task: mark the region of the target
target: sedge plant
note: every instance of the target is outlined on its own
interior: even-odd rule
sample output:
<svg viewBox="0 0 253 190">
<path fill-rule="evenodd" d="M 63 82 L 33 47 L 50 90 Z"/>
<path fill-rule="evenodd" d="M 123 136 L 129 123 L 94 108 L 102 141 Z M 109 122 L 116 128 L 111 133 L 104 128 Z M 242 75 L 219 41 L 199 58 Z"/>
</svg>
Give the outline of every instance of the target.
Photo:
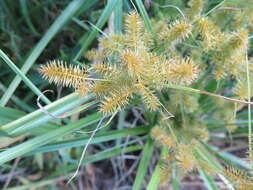
<svg viewBox="0 0 253 190">
<path fill-rule="evenodd" d="M 148 133 L 156 143 L 156 147 L 162 149 L 163 153 L 158 165 L 159 185 L 170 182 L 174 183 L 174 173 L 181 179 L 188 174 L 197 171 L 213 176 L 219 176 L 236 189 L 240 190 L 253 189 L 252 171 L 253 165 L 251 127 L 251 101 L 253 84 L 251 80 L 253 73 L 253 64 L 249 54 L 250 45 L 249 38 L 253 31 L 253 22 L 252 7 L 248 6 L 247 0 L 243 0 L 243 3 L 221 1 L 221 3 L 210 7 L 206 0 L 190 0 L 185 6 L 179 7 L 172 5 L 162 7 L 154 3 L 154 10 L 160 15 L 149 20 L 153 30 L 146 26 L 147 21 L 140 16 L 137 10 L 127 13 L 124 18 L 123 33 L 103 33 L 98 39 L 97 47 L 89 50 L 82 57 L 91 64 L 87 65 L 69 64 L 61 60 L 52 60 L 40 66 L 38 70 L 42 77 L 52 83 L 61 86 L 74 88 L 81 98 L 94 95 L 99 111 L 103 118 L 133 107 L 141 111 L 141 115 L 148 121 L 152 128 Z M 238 130 L 237 112 L 243 112 L 248 105 L 248 138 L 249 144 L 247 160 L 251 165 L 248 171 L 233 165 L 225 160 L 218 160 L 219 155 L 214 155 L 211 149 L 207 148 L 215 130 L 210 126 L 209 121 L 222 121 L 223 125 L 219 125 L 219 129 L 231 135 Z M 167 18 L 165 11 L 169 8 L 176 8 L 177 16 Z M 143 11 L 139 6 L 140 12 L 143 17 Z M 213 91 L 205 91 L 209 88 Z M 137 6 L 141 3 L 137 1 Z"/>
</svg>

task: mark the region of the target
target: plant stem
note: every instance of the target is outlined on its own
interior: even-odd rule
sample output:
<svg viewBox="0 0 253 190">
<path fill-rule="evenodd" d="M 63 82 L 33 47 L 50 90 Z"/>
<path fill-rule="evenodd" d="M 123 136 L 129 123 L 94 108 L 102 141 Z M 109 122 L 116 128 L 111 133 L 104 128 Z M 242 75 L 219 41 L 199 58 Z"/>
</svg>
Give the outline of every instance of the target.
<svg viewBox="0 0 253 190">
<path fill-rule="evenodd" d="M 249 157 L 251 169 L 253 169 L 253 164 L 252 157 L 253 159 L 252 150 L 252 134 L 251 117 L 251 106 L 252 105 L 248 104 L 248 135 L 249 151 Z M 251 89 L 250 80 L 249 69 L 248 56 L 246 51 L 245 63 L 246 61 L 246 66 L 247 82 L 248 98 L 248 102 L 252 101 L 251 100 Z"/>
</svg>

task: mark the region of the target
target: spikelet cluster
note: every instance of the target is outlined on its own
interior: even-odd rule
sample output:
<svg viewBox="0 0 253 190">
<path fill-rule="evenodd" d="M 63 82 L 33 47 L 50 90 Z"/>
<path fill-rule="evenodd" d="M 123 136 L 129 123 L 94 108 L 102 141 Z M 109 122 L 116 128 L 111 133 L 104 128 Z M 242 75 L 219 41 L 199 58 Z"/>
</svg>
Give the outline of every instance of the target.
<svg viewBox="0 0 253 190">
<path fill-rule="evenodd" d="M 208 86 L 214 87 L 215 82 L 221 83 L 221 87 L 217 87 L 213 92 L 221 93 L 226 96 L 231 94 L 243 99 L 248 98 L 246 71 L 246 60 L 249 44 L 248 39 L 249 35 L 253 30 L 248 21 L 253 18 L 252 13 L 247 7 L 240 7 L 240 12 L 224 10 L 217 10 L 212 12 L 207 16 L 201 15 L 206 10 L 204 0 L 190 0 L 183 17 L 168 21 L 164 19 L 157 21 L 152 21 L 154 34 L 148 31 L 138 13 L 134 11 L 130 12 L 125 18 L 124 25 L 124 31 L 120 34 L 112 34 L 99 38 L 98 48 L 86 52 L 85 56 L 92 64 L 88 74 L 86 69 L 76 66 L 68 66 L 62 62 L 52 61 L 39 69 L 44 78 L 58 85 L 72 87 L 82 95 L 88 92 L 94 93 L 101 102 L 99 109 L 105 115 L 109 115 L 119 111 L 128 106 L 133 102 L 137 104 L 145 104 L 139 108 L 145 107 L 149 111 L 157 112 L 158 119 L 151 131 L 151 135 L 158 145 L 168 148 L 169 152 L 163 159 L 161 182 L 168 181 L 173 163 L 184 174 L 200 167 L 211 174 L 215 173 L 215 169 L 208 165 L 205 160 L 200 158 L 197 153 L 201 143 L 210 140 L 210 127 L 206 124 L 205 119 L 215 119 L 230 123 L 235 121 L 235 113 L 243 107 L 219 98 L 212 99 L 185 92 L 172 90 L 167 87 L 173 85 L 187 86 L 194 85 L 194 88 L 204 89 Z M 223 172 L 224 176 L 235 182 L 235 186 L 239 189 L 250 189 L 252 186 L 250 178 L 233 168 L 226 168 Z M 223 3 L 225 7 L 236 7 L 234 3 Z M 250 78 L 252 78 L 253 66 L 250 62 Z M 233 82 L 223 86 L 223 83 L 232 78 Z M 237 127 L 232 124 L 228 130 L 232 131 Z M 174 119 L 168 119 L 168 114 L 174 115 Z M 253 81 L 251 85 L 253 90 Z M 135 101 L 131 101 L 133 97 Z"/>
<path fill-rule="evenodd" d="M 152 34 L 145 29 L 143 22 L 137 12 L 134 11 L 126 16 L 124 33 L 120 34 L 111 34 L 107 37 L 103 37 L 99 39 L 99 48 L 90 50 L 86 53 L 85 58 L 94 62 L 91 69 L 98 77 L 92 84 L 90 91 L 94 93 L 101 101 L 100 111 L 106 115 L 118 111 L 128 104 L 131 99 L 134 95 L 140 96 L 147 108 L 153 111 L 159 110 L 160 101 L 156 95 L 156 91 L 164 89 L 169 84 L 189 85 L 196 81 L 199 74 L 199 70 L 197 64 L 189 58 L 185 58 L 181 55 L 171 52 L 172 59 L 165 55 L 166 48 L 162 50 L 165 53 L 157 52 L 153 45 L 154 38 L 152 38 Z M 80 91 L 84 91 L 85 78 L 87 78 L 86 73 L 80 68 L 71 66 L 68 68 L 64 65 L 51 63 L 41 69 L 47 79 L 51 82 L 60 83 L 67 86 L 72 86 Z M 185 20 L 177 21 L 164 28 L 164 31 L 159 31 L 159 44 L 166 42 L 165 45 L 169 48 L 174 44 L 186 39 L 190 34 L 192 30 L 192 24 Z M 45 68 L 50 68 L 49 70 Z"/>
<path fill-rule="evenodd" d="M 237 32 L 233 34 L 227 34 L 223 37 L 226 37 L 222 43 L 221 44 L 218 50 L 214 52 L 214 54 L 212 58 L 212 60 L 215 65 L 215 70 L 216 79 L 219 79 L 218 80 L 227 76 L 232 76 L 236 78 L 240 78 L 245 72 L 245 57 L 247 52 L 248 36 L 248 31 L 244 29 L 242 29 Z"/>
<path fill-rule="evenodd" d="M 102 99 L 101 111 L 105 114 L 110 114 L 119 110 L 123 107 L 128 104 L 131 99 L 134 95 L 140 96 L 147 108 L 153 111 L 159 110 L 160 104 L 159 98 L 156 95 L 156 91 L 164 88 L 168 83 L 173 84 L 190 85 L 197 79 L 199 70 L 196 64 L 188 58 L 179 57 L 179 58 L 172 61 L 164 56 L 160 56 L 153 48 L 152 37 L 151 33 L 146 30 L 142 21 L 137 13 L 133 11 L 126 16 L 124 33 L 117 35 L 113 34 L 106 38 L 99 39 L 99 46 L 98 50 L 93 50 L 94 53 L 88 52 L 88 58 L 91 58 L 93 54 L 98 55 L 105 55 L 108 57 L 93 56 L 96 63 L 92 67 L 102 80 L 108 80 L 106 81 L 94 81 L 92 91 Z M 164 38 L 168 41 L 178 41 L 186 38 L 191 33 L 191 24 L 185 21 L 178 21 L 165 28 L 165 29 L 170 31 L 170 34 L 161 39 L 161 42 Z M 133 89 L 126 93 L 122 93 L 122 89 Z"/>
</svg>

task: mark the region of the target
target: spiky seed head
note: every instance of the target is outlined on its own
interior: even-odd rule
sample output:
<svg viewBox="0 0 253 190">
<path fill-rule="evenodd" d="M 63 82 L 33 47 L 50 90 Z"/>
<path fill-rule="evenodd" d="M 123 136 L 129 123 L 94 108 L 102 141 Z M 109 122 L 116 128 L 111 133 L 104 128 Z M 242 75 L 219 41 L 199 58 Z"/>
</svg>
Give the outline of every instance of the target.
<svg viewBox="0 0 253 190">
<path fill-rule="evenodd" d="M 192 25 L 188 22 L 184 20 L 178 21 L 180 20 L 178 20 L 171 24 L 167 30 L 161 31 L 158 37 L 160 41 L 166 42 L 165 44 L 168 46 L 172 44 L 174 42 L 176 43 L 181 41 L 188 37 L 191 33 L 192 29 Z"/>
<path fill-rule="evenodd" d="M 160 183 L 163 184 L 167 183 L 170 179 L 171 178 L 172 168 L 172 164 L 170 163 L 164 163 L 159 167 L 161 167 L 160 178 Z"/>
<path fill-rule="evenodd" d="M 159 99 L 155 96 L 154 92 L 143 84 L 143 83 L 140 82 L 135 85 L 137 92 L 138 93 L 139 93 L 144 101 L 144 102 L 150 110 L 154 111 L 158 110 L 159 106 Z"/>
<path fill-rule="evenodd" d="M 101 62 L 103 63 L 97 63 L 92 65 L 92 68 L 97 72 L 100 74 L 107 76 L 110 75 L 115 74 L 117 71 L 117 69 L 115 65 L 111 65 L 106 62 Z"/>
<path fill-rule="evenodd" d="M 215 79 L 219 81 L 220 80 L 226 76 L 227 74 L 226 69 L 222 66 L 224 65 L 217 65 L 214 69 L 213 74 Z"/>
<path fill-rule="evenodd" d="M 216 48 L 220 41 L 221 36 L 222 36 L 220 31 L 218 28 L 210 19 L 206 18 L 200 18 L 197 23 L 197 27 L 199 31 L 201 37 L 203 41 L 203 45 L 204 49 L 208 51 L 208 50 L 212 50 L 212 49 Z"/>
<path fill-rule="evenodd" d="M 100 107 L 100 112 L 101 112 L 105 115 L 109 115 L 115 112 L 120 110 L 121 109 L 126 105 L 129 103 L 130 98 L 131 98 L 133 93 L 133 89 L 129 88 L 124 88 L 126 89 L 122 89 L 116 92 L 112 92 L 110 96 L 105 97 Z"/>
<path fill-rule="evenodd" d="M 113 87 L 113 86 L 112 82 L 106 81 L 107 82 L 103 81 L 98 81 L 94 83 L 91 89 L 91 90 L 97 97 L 102 98 L 108 95 L 109 95 L 109 94 L 111 91 Z"/>
<path fill-rule="evenodd" d="M 193 155 L 191 147 L 188 145 L 183 144 L 179 144 L 177 148 L 176 158 L 180 166 L 184 171 L 185 169 L 185 172 L 192 171 L 195 167 L 195 159 Z"/>
<path fill-rule="evenodd" d="M 185 85 L 189 85 L 193 83 L 197 78 L 199 73 L 199 70 L 197 66 L 191 59 L 187 58 L 185 59 L 180 59 L 175 61 L 173 65 L 171 65 L 169 71 L 171 80 L 177 83 Z"/>
<path fill-rule="evenodd" d="M 121 56 L 122 60 L 125 64 L 128 71 L 129 75 L 135 77 L 140 75 L 142 71 L 143 67 L 142 69 L 143 62 L 143 58 L 138 55 L 138 52 L 135 52 L 130 50 L 126 50 L 122 52 Z"/>
<path fill-rule="evenodd" d="M 42 65 L 39 69 L 38 71 L 42 74 L 43 78 L 48 80 L 50 83 L 54 83 L 58 85 L 62 85 L 68 87 L 80 88 L 79 87 L 82 82 L 83 83 L 88 76 L 86 69 L 83 68 L 78 65 L 75 66 L 71 65 L 68 67 L 66 63 L 66 62 L 61 61 L 57 60 L 52 60 L 54 61 L 49 61 L 46 65 Z"/>
<path fill-rule="evenodd" d="M 226 166 L 223 170 L 223 172 L 224 176 L 228 178 L 230 182 L 231 182 L 237 186 L 239 186 L 244 187 L 241 185 L 248 184 L 253 185 L 253 181 L 252 178 L 243 171 L 231 166 Z"/>
<path fill-rule="evenodd" d="M 169 135 L 170 134 L 167 134 L 166 130 L 158 126 L 157 126 L 153 128 L 152 127 L 151 134 L 151 135 L 156 141 L 164 146 L 169 147 L 167 148 L 172 148 L 175 144 L 173 140 Z"/>
<path fill-rule="evenodd" d="M 235 35 L 234 33 L 234 37 L 231 38 L 230 44 L 232 48 L 240 48 L 245 50 L 246 49 L 247 49 L 248 42 L 248 38 L 249 34 L 248 30 L 244 29 L 239 30 Z"/>
<path fill-rule="evenodd" d="M 144 28 L 143 23 L 138 14 L 136 11 L 129 12 L 131 13 L 127 15 L 126 20 L 125 28 L 126 38 L 126 45 L 131 48 L 137 48 L 138 46 L 142 46 L 143 48 L 143 36 Z"/>
<path fill-rule="evenodd" d="M 236 95 L 242 100 L 247 99 L 248 97 L 248 86 L 247 81 L 243 80 L 238 80 L 238 81 L 235 87 L 235 91 L 234 89 Z"/>
</svg>

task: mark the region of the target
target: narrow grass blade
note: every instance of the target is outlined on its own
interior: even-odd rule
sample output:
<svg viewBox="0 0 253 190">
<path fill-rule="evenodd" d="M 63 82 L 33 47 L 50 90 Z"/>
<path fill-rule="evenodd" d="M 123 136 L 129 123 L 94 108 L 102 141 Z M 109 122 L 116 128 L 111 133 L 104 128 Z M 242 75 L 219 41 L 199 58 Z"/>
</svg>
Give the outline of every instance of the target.
<svg viewBox="0 0 253 190">
<path fill-rule="evenodd" d="M 124 147 L 122 150 L 122 147 L 114 147 L 101 152 L 94 154 L 96 155 L 88 156 L 83 160 L 82 165 L 86 165 L 92 163 L 109 158 L 131 152 L 133 152 L 141 150 L 143 147 L 140 145 L 136 145 L 132 146 Z M 60 175 L 65 172 L 69 172 L 76 169 L 76 164 L 71 164 L 62 169 L 60 169 L 54 173 L 53 172 L 52 176 L 56 176 Z"/>
<path fill-rule="evenodd" d="M 20 4 L 21 13 L 22 13 L 26 23 L 30 30 L 33 35 L 38 36 L 39 36 L 39 34 L 35 27 L 34 27 L 30 18 L 29 13 L 27 7 L 27 1 L 25 0 L 19 0 Z"/>
<path fill-rule="evenodd" d="M 112 140 L 115 140 L 123 138 L 128 136 L 129 135 L 133 136 L 136 135 L 142 135 L 147 133 L 150 129 L 150 127 L 146 126 L 142 127 L 137 127 L 132 129 L 128 129 L 116 130 L 111 132 L 105 131 L 107 132 L 102 132 L 94 136 L 94 137 L 91 143 L 89 144 L 95 144 Z M 46 145 L 42 147 L 36 149 L 32 152 L 27 155 L 34 154 L 40 152 L 49 152 L 56 151 L 62 149 L 77 147 L 86 145 L 89 139 L 89 136 L 84 136 L 86 137 L 76 138 L 66 141 L 63 141 Z"/>
<path fill-rule="evenodd" d="M 208 190 L 219 190 L 219 189 L 215 183 L 214 182 L 213 178 L 209 175 L 203 170 L 202 169 L 198 169 L 200 175 L 204 182 L 206 187 L 207 187 Z"/>
<path fill-rule="evenodd" d="M 14 95 L 11 97 L 11 100 L 20 108 L 24 111 L 29 112 L 35 111 L 34 110 L 34 108 L 27 104 L 18 97 Z M 0 90 L 4 92 L 8 89 L 1 83 L 0 84 Z"/>
<path fill-rule="evenodd" d="M 151 159 L 154 147 L 154 141 L 150 138 L 149 138 L 144 147 L 141 160 L 139 165 L 135 179 L 132 190 L 140 190 L 142 185 L 143 180 L 146 174 L 149 164 L 150 159 Z"/>
<path fill-rule="evenodd" d="M 249 170 L 250 168 L 250 164 L 249 164 L 244 160 L 237 157 L 227 152 L 223 152 L 219 151 L 219 149 L 217 147 L 205 144 L 205 147 L 217 155 L 218 157 L 227 162 L 233 163 L 245 169 Z"/>
<path fill-rule="evenodd" d="M 174 162 L 172 170 L 172 186 L 173 188 L 171 189 L 176 190 L 180 190 L 180 179 L 177 172 L 178 172 L 177 167 L 177 166 Z"/>
<path fill-rule="evenodd" d="M 12 122 L 0 127 L 0 130 L 6 132 L 11 136 L 16 136 L 27 132 L 32 129 L 41 125 L 55 118 L 45 113 L 41 110 L 40 109 L 38 110 L 33 112 Z M 79 98 L 79 96 L 77 93 L 73 93 L 58 100 L 49 105 L 45 106 L 44 109 L 46 110 L 55 116 L 56 116 L 60 115 L 73 108 L 89 100 L 94 96 L 90 95 L 89 95 L 84 98 Z"/>
<path fill-rule="evenodd" d="M 97 29 L 98 28 L 100 29 L 104 26 L 112 12 L 115 6 L 117 5 L 118 1 L 119 0 L 109 0 L 107 4 L 103 11 L 103 12 L 96 24 L 96 26 L 97 28 L 93 28 L 92 30 L 87 37 L 84 43 L 83 43 L 81 48 L 75 56 L 74 59 L 74 61 L 76 61 L 83 55 L 84 51 L 86 51 L 88 47 L 96 37 L 99 32 Z"/>
<path fill-rule="evenodd" d="M 123 22 L 122 24 L 123 18 L 123 0 L 118 0 L 117 6 L 115 7 L 114 16 L 114 21 L 115 33 L 121 33 L 122 31 L 122 26 Z"/>
<path fill-rule="evenodd" d="M 161 152 L 161 155 L 159 160 L 155 168 L 154 173 L 153 173 L 150 181 L 147 187 L 147 190 L 156 190 L 158 188 L 160 180 L 161 168 L 161 166 L 163 162 L 163 160 L 162 160 L 164 156 L 168 153 L 168 148 L 166 148 L 164 147 Z"/>
<path fill-rule="evenodd" d="M 60 128 L 45 134 L 34 138 L 23 143 L 8 149 L 0 153 L 0 165 L 15 158 L 31 151 L 52 141 L 54 141 L 58 138 L 71 133 L 84 127 L 86 127 L 98 121 L 102 116 L 99 112 L 95 114 L 91 115 L 84 118 L 74 123 L 72 123 Z"/>
<path fill-rule="evenodd" d="M 34 48 L 22 67 L 21 70 L 24 75 L 25 75 L 34 63 L 45 48 L 51 40 L 60 30 L 69 19 L 75 14 L 85 1 L 86 0 L 73 0 L 65 9 L 54 22 L 45 34 Z M 5 106 L 8 101 L 13 94 L 19 84 L 20 84 L 21 80 L 20 76 L 16 76 L 12 82 L 11 83 L 7 90 L 2 97 L 0 101 L 0 106 Z"/>
<path fill-rule="evenodd" d="M 34 93 L 38 96 L 40 96 L 43 101 L 48 104 L 50 103 L 50 100 L 35 86 L 25 75 L 8 57 L 0 48 L 0 56 L 8 65 L 17 75 L 21 78 Z"/>
<path fill-rule="evenodd" d="M 142 0 L 135 0 L 135 1 L 140 12 L 144 22 L 145 26 L 146 27 L 148 31 L 152 32 L 154 34 L 151 22 L 150 21 L 149 17 L 146 10 Z"/>
</svg>

